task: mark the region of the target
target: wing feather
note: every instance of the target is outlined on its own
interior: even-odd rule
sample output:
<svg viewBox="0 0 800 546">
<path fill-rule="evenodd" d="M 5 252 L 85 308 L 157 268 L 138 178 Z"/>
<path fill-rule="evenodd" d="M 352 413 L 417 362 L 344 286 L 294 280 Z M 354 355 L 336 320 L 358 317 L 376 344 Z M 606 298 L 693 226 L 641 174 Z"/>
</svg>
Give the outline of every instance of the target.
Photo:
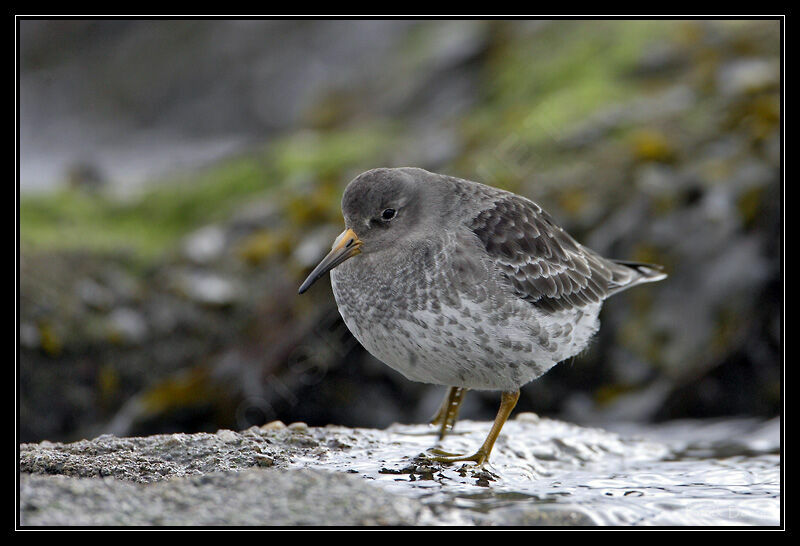
<svg viewBox="0 0 800 546">
<path fill-rule="evenodd" d="M 471 220 L 469 227 L 481 241 L 487 253 L 494 261 L 498 270 L 509 282 L 516 295 L 544 310 L 557 311 L 574 306 L 581 307 L 601 302 L 612 292 L 615 263 L 603 258 L 581 245 L 554 222 L 552 218 L 535 203 L 514 194 L 504 194 Z"/>
</svg>

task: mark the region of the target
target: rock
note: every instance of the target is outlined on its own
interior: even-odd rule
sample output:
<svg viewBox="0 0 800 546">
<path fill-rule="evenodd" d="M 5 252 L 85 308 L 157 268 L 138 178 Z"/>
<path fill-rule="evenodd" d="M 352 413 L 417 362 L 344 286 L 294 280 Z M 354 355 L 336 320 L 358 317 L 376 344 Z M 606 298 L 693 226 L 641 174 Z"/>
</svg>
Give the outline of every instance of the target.
<svg viewBox="0 0 800 546">
<path fill-rule="evenodd" d="M 221 431 L 221 434 L 179 434 L 144 437 L 121 438 L 111 435 L 104 435 L 90 441 L 85 440 L 69 444 L 51 443 L 37 445 L 21 444 L 20 471 L 41 474 L 57 474 L 75 477 L 89 477 L 110 476 L 123 480 L 141 483 L 155 482 L 170 477 L 225 471 L 239 471 L 259 465 L 255 457 L 271 454 L 268 434 L 253 438 L 230 431 Z M 286 457 L 277 452 L 273 457 L 279 466 L 286 468 Z"/>
<path fill-rule="evenodd" d="M 112 525 L 181 525 L 352 526 L 392 526 L 427 525 L 439 523 L 432 509 L 417 501 L 391 494 L 371 486 L 358 477 L 310 470 L 281 471 L 277 470 L 249 470 L 241 473 L 214 473 L 187 478 L 179 478 L 147 487 L 111 479 L 72 479 L 59 476 L 22 476 L 20 487 L 24 500 L 21 505 L 21 521 L 23 525 L 85 526 Z"/>
<path fill-rule="evenodd" d="M 516 420 L 522 422 L 536 423 L 540 421 L 540 417 L 536 413 L 530 412 L 522 412 L 516 415 Z"/>
<path fill-rule="evenodd" d="M 668 43 L 659 42 L 645 50 L 629 73 L 632 76 L 640 78 L 650 78 L 657 77 L 664 78 L 673 76 L 687 65 L 689 60 L 685 52 Z"/>
<path fill-rule="evenodd" d="M 308 268 L 314 267 L 330 250 L 332 244 L 339 232 L 335 226 L 325 225 L 313 231 L 306 237 L 302 241 L 293 252 L 292 257 L 302 266 Z"/>
<path fill-rule="evenodd" d="M 177 274 L 176 279 L 178 287 L 183 294 L 194 302 L 213 307 L 224 307 L 234 303 L 240 298 L 240 292 L 236 283 L 231 279 L 220 274 L 203 271 L 184 271 Z"/>
<path fill-rule="evenodd" d="M 120 308 L 112 311 L 108 318 L 107 328 L 110 339 L 116 343 L 131 344 L 140 344 L 147 338 L 148 332 L 148 326 L 143 316 L 138 312 L 129 308 Z"/>
<path fill-rule="evenodd" d="M 272 421 L 260 427 L 263 431 L 275 430 L 279 430 L 287 428 L 285 424 L 281 421 L 277 420 L 276 421 Z"/>
<path fill-rule="evenodd" d="M 307 432 L 309 428 L 307 424 L 303 422 L 295 422 L 290 424 L 289 424 L 287 428 L 296 432 L 302 433 Z"/>
<path fill-rule="evenodd" d="M 752 59 L 737 59 L 726 64 L 721 67 L 717 76 L 717 84 L 723 94 L 728 95 L 738 95 L 762 91 L 777 86 L 780 80 L 780 65 L 775 61 L 764 59 L 754 58 Z"/>
<path fill-rule="evenodd" d="M 117 301 L 130 302 L 141 298 L 143 290 L 141 279 L 121 267 L 117 263 L 108 267 L 109 264 L 105 264 L 101 279 L 104 285 L 108 287 L 114 295 Z"/>
<path fill-rule="evenodd" d="M 103 311 L 107 310 L 114 304 L 114 295 L 109 289 L 90 278 L 84 278 L 77 282 L 76 289 L 78 296 L 84 304 L 93 309 Z"/>
<path fill-rule="evenodd" d="M 678 84 L 654 94 L 642 96 L 624 104 L 615 104 L 605 107 L 571 129 L 564 135 L 559 137 L 559 143 L 563 146 L 569 148 L 580 148 L 596 143 L 615 129 L 628 125 L 638 125 L 643 126 L 668 116 L 678 115 L 687 110 L 696 102 L 695 92 L 684 84 Z"/>
<path fill-rule="evenodd" d="M 183 244 L 183 249 L 185 254 L 189 259 L 197 264 L 202 265 L 207 264 L 220 258 L 226 246 L 226 236 L 224 230 L 218 226 L 213 225 L 202 228 L 187 236 Z"/>
<path fill-rule="evenodd" d="M 39 347 L 41 342 L 41 337 L 38 329 L 35 325 L 28 322 L 22 322 L 19 327 L 19 332 L 20 344 L 24 347 L 30 349 L 35 349 Z"/>
<path fill-rule="evenodd" d="M 506 424 L 494 450 L 491 464 L 480 468 L 469 464 L 444 465 L 418 455 L 434 443 L 432 429 L 396 424 L 386 431 L 337 427 L 297 427 L 252 427 L 242 432 L 221 430 L 215 434 L 179 434 L 126 438 L 108 435 L 69 444 L 47 442 L 20 445 L 20 518 L 23 525 L 537 525 L 651 524 L 678 525 L 699 521 L 711 525 L 742 523 L 777 525 L 780 511 L 780 429 L 778 421 L 685 422 L 679 426 L 650 429 L 640 426 L 618 433 L 578 426 L 526 413 Z M 460 452 L 476 449 L 491 423 L 459 421 L 457 432 L 445 440 L 445 447 Z M 715 510 L 696 512 L 705 503 Z"/>
<path fill-rule="evenodd" d="M 238 232 L 245 233 L 261 229 L 271 229 L 279 226 L 282 215 L 280 206 L 273 200 L 256 200 L 246 203 L 234 211 L 230 220 L 230 225 L 233 230 Z"/>
</svg>

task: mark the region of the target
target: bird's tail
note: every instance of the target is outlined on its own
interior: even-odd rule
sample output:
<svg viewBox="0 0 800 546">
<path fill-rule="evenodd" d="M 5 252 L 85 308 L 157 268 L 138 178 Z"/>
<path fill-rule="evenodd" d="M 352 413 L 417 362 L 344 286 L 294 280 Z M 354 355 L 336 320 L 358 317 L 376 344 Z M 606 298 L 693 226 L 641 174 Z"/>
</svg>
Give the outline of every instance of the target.
<svg viewBox="0 0 800 546">
<path fill-rule="evenodd" d="M 659 265 L 639 262 L 620 260 L 611 260 L 612 264 L 616 266 L 612 271 L 613 275 L 609 289 L 609 296 L 640 284 L 659 281 L 666 278 L 667 274 L 663 272 L 663 267 Z"/>
</svg>

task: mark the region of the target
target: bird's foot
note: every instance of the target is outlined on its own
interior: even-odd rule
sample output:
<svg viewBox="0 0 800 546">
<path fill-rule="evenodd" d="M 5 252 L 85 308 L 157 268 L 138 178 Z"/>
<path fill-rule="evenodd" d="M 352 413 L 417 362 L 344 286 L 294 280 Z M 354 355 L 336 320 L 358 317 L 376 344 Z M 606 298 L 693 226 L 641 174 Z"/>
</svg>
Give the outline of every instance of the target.
<svg viewBox="0 0 800 546">
<path fill-rule="evenodd" d="M 458 456 L 458 454 L 446 451 L 442 449 L 434 447 L 435 448 L 429 448 L 426 452 L 431 453 L 437 456 L 454 457 Z"/>
<path fill-rule="evenodd" d="M 442 463 L 449 464 L 460 462 L 475 462 L 478 467 L 484 465 L 488 460 L 488 454 L 482 449 L 471 455 L 456 454 L 448 452 L 435 448 L 427 450 L 434 455 L 427 457 L 431 460 Z"/>
</svg>

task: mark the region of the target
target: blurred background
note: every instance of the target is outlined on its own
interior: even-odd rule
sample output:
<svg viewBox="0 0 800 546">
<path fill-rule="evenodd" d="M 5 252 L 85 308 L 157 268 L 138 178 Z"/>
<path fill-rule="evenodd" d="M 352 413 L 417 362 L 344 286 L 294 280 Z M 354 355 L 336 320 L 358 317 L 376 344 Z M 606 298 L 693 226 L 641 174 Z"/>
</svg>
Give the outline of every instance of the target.
<svg viewBox="0 0 800 546">
<path fill-rule="evenodd" d="M 347 182 L 360 172 L 379 166 L 416 166 L 509 189 L 537 201 L 583 243 L 610 257 L 665 264 L 669 279 L 609 299 L 601 315 L 602 329 L 590 348 L 523 389 L 518 411 L 533 411 L 582 423 L 649 422 L 680 418 L 779 414 L 781 398 L 781 342 L 780 26 L 778 21 L 49 21 L 21 20 L 19 24 L 19 417 L 20 441 L 71 440 L 107 433 L 126 435 L 242 429 L 274 420 L 375 427 L 424 421 L 436 411 L 445 388 L 412 383 L 371 357 L 354 341 L 338 316 L 327 279 L 299 298 L 296 288 L 341 230 L 340 196 Z M 496 413 L 498 394 L 475 392 L 466 397 L 462 418 L 489 419 Z"/>
</svg>

